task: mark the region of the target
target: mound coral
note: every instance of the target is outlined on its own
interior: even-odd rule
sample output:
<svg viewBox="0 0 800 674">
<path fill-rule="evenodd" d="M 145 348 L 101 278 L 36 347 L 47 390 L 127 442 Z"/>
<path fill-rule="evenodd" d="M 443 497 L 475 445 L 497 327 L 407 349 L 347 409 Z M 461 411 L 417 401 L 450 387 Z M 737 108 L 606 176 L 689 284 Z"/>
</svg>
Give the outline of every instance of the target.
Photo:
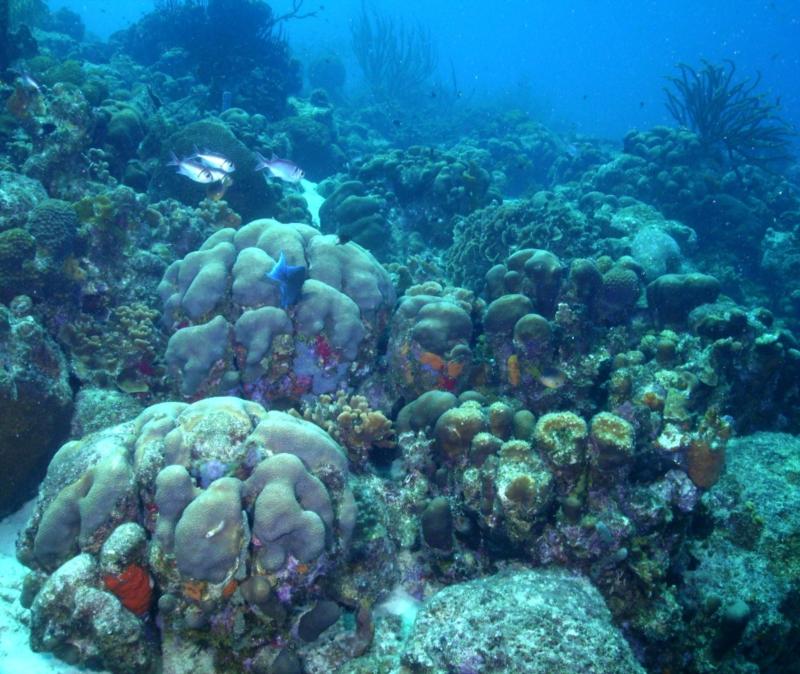
<svg viewBox="0 0 800 674">
<path fill-rule="evenodd" d="M 159 643 L 145 638 L 144 615 L 157 614 L 166 641 L 178 638 L 206 646 L 200 627 L 217 625 L 235 616 L 241 627 L 235 632 L 216 631 L 216 656 L 223 662 L 247 643 L 243 657 L 251 657 L 265 641 L 291 639 L 291 626 L 307 608 L 306 603 L 336 597 L 333 584 L 323 589 L 316 581 L 340 565 L 355 525 L 356 505 L 347 483 L 347 458 L 339 445 L 315 424 L 235 398 L 210 398 L 194 404 L 164 403 L 149 407 L 134 420 L 63 445 L 52 461 L 35 511 L 19 543 L 18 558 L 35 570 L 40 590 L 33 601 L 33 640 L 41 649 L 70 654 L 74 662 L 94 663 L 116 672 L 132 672 L 163 655 L 167 661 L 177 655 L 159 652 Z M 118 650 L 126 640 L 131 644 L 122 658 Z M 94 616 L 93 620 L 76 619 L 86 613 Z"/>
<path fill-rule="evenodd" d="M 238 389 L 247 396 L 259 400 L 297 400 L 307 393 L 321 394 L 334 391 L 345 382 L 353 382 L 370 372 L 378 339 L 395 299 L 388 275 L 369 253 L 355 244 L 339 245 L 336 237 L 322 235 L 313 227 L 262 219 L 239 228 L 218 230 L 200 249 L 169 267 L 158 289 L 165 304 L 164 323 L 173 333 L 167 346 L 166 361 L 184 396 L 195 397 Z M 307 270 L 296 304 L 281 307 L 279 284 L 266 277 L 283 253 L 288 264 Z"/>
<path fill-rule="evenodd" d="M 392 318 L 390 329 L 389 354 L 395 387 L 406 396 L 417 396 L 427 391 L 435 389 L 457 392 L 463 389 L 469 377 L 472 359 L 470 344 L 473 332 L 472 317 L 475 299 L 471 292 L 455 288 L 443 288 L 435 283 L 409 287 Z"/>
</svg>

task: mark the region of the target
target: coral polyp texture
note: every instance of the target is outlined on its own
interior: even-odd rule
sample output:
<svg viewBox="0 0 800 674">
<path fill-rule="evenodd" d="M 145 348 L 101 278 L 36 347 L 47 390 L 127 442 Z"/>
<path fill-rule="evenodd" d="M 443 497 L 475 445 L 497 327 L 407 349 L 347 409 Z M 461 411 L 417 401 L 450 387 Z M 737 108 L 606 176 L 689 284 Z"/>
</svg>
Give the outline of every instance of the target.
<svg viewBox="0 0 800 674">
<path fill-rule="evenodd" d="M 387 273 L 370 253 L 355 244 L 340 245 L 338 239 L 306 225 L 281 223 L 271 219 L 260 219 L 235 230 L 226 228 L 215 233 L 196 251 L 169 266 L 158 289 L 164 304 L 163 322 L 172 333 L 166 350 L 166 362 L 183 396 L 191 399 L 233 391 L 256 401 L 297 401 L 307 394 L 329 393 L 343 385 L 356 383 L 372 371 L 377 343 L 394 303 L 394 291 Z M 280 282 L 269 277 L 282 254 L 289 266 L 303 268 L 305 277 L 293 303 L 286 303 Z"/>
<path fill-rule="evenodd" d="M 35 510 L 18 543 L 18 558 L 32 568 L 33 645 L 75 662 L 121 672 L 142 672 L 163 656 L 166 667 L 178 653 L 159 650 L 158 642 L 145 638 L 149 618 L 158 620 L 164 642 L 174 639 L 206 648 L 209 634 L 216 644 L 208 653 L 209 662 L 223 663 L 244 647 L 248 656 L 279 656 L 281 648 L 265 644 L 292 642 L 291 628 L 308 605 L 318 600 L 337 601 L 335 576 L 344 559 L 355 526 L 356 504 L 348 485 L 347 459 L 341 447 L 324 431 L 310 422 L 235 397 L 209 398 L 191 405 L 177 402 L 152 405 L 133 420 L 64 445 L 52 459 Z"/>
</svg>

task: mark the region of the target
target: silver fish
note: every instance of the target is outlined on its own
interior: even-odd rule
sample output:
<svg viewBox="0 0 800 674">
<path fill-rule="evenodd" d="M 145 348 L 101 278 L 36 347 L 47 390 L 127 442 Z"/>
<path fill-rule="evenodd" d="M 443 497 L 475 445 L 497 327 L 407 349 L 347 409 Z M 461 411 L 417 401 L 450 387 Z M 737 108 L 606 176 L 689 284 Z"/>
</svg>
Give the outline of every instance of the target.
<svg viewBox="0 0 800 674">
<path fill-rule="evenodd" d="M 272 176 L 291 183 L 297 183 L 301 181 L 305 174 L 295 163 L 290 160 L 279 158 L 273 154 L 269 160 L 256 151 L 257 163 L 255 169 L 257 171 L 267 169 Z"/>
<path fill-rule="evenodd" d="M 19 78 L 23 88 L 34 93 L 39 94 L 41 93 L 41 89 L 38 83 L 27 73 L 23 73 Z"/>
<path fill-rule="evenodd" d="M 37 94 L 41 94 L 41 89 L 39 85 L 31 76 L 27 69 L 23 66 L 19 70 L 13 69 L 9 69 L 9 72 L 17 75 L 17 84 L 25 91 Z"/>
<path fill-rule="evenodd" d="M 207 184 L 221 180 L 227 175 L 225 172 L 207 167 L 188 158 L 180 159 L 172 152 L 172 158 L 168 165 L 177 167 L 176 172 L 187 177 L 191 180 L 198 183 Z"/>
<path fill-rule="evenodd" d="M 233 162 L 223 155 L 215 152 L 207 151 L 202 152 L 195 146 L 193 155 L 188 159 L 194 161 L 198 161 L 207 168 L 219 170 L 227 174 L 235 171 L 235 166 Z"/>
</svg>

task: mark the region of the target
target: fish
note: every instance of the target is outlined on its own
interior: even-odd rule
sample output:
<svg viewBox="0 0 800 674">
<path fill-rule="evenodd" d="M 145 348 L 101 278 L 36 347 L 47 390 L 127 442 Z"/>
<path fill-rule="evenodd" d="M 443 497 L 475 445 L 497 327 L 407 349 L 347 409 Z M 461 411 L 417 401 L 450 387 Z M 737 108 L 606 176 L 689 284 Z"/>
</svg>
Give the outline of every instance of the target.
<svg viewBox="0 0 800 674">
<path fill-rule="evenodd" d="M 289 306 L 295 304 L 300 298 L 302 286 L 306 277 L 306 269 L 302 266 L 292 266 L 287 263 L 283 251 L 281 251 L 277 262 L 271 271 L 266 274 L 266 279 L 279 285 L 280 295 L 280 304 L 281 308 L 285 309 Z"/>
<path fill-rule="evenodd" d="M 14 82 L 22 89 L 27 92 L 34 94 L 41 94 L 41 87 L 31 76 L 27 69 L 23 66 L 18 69 L 11 68 L 7 71 L 6 75 L 13 75 L 14 78 L 6 80 L 10 83 Z M 3 79 L 7 79 L 4 75 Z"/>
<path fill-rule="evenodd" d="M 194 153 L 189 159 L 193 161 L 197 160 L 201 164 L 210 169 L 215 169 L 223 172 L 227 174 L 235 171 L 235 166 L 233 162 L 222 154 L 206 150 L 201 152 L 195 145 Z"/>
<path fill-rule="evenodd" d="M 279 158 L 273 153 L 269 160 L 256 151 L 257 163 L 255 169 L 257 171 L 267 169 L 272 176 L 291 183 L 297 183 L 301 181 L 305 174 L 295 163 L 290 160 Z"/>
<path fill-rule="evenodd" d="M 549 389 L 557 389 L 562 387 L 566 381 L 566 376 L 564 372 L 555 367 L 545 367 L 538 371 L 537 378 L 540 384 Z"/>
<path fill-rule="evenodd" d="M 23 71 L 20 75 L 19 79 L 21 84 L 24 89 L 30 92 L 37 94 L 41 94 L 41 89 L 39 85 L 28 73 Z"/>
<path fill-rule="evenodd" d="M 217 182 L 209 184 L 206 195 L 209 200 L 216 201 L 221 200 L 224 196 L 227 190 L 234 182 L 232 178 L 227 174 L 226 174 Z"/>
<path fill-rule="evenodd" d="M 213 183 L 222 180 L 227 174 L 221 171 L 204 166 L 200 163 L 194 161 L 190 158 L 179 159 L 173 152 L 171 160 L 167 165 L 177 167 L 176 172 L 188 178 L 194 182 L 205 184 Z"/>
</svg>

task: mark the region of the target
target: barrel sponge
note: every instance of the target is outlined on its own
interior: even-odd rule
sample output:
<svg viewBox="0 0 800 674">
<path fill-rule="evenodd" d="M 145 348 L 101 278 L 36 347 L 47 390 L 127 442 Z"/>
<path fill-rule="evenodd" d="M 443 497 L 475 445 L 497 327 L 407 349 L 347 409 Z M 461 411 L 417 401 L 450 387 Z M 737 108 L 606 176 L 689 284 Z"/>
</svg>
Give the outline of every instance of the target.
<svg viewBox="0 0 800 674">
<path fill-rule="evenodd" d="M 315 474 L 322 466 L 329 465 L 335 468 L 343 477 L 348 473 L 347 457 L 341 447 L 320 427 L 312 423 L 279 411 L 268 411 L 244 443 L 248 446 L 262 448 L 271 454 L 294 454 Z"/>
<path fill-rule="evenodd" d="M 208 323 L 180 329 L 170 337 L 165 357 L 168 368 L 172 371 L 181 373 L 181 393 L 186 396 L 191 396 L 201 388 L 216 362 L 224 358 L 226 354 L 231 326 L 222 316 L 217 316 Z"/>
<path fill-rule="evenodd" d="M 321 554 L 332 539 L 334 518 L 331 500 L 325 487 L 320 480 L 308 472 L 300 459 L 290 454 L 278 454 L 262 461 L 247 481 L 247 491 L 249 500 L 256 494 L 253 515 L 253 534 L 257 552 L 257 561 L 265 571 L 276 571 L 284 565 L 289 555 L 302 562 L 311 562 Z"/>
<path fill-rule="evenodd" d="M 588 433 L 587 424 L 582 418 L 571 412 L 563 411 L 545 414 L 537 421 L 534 431 L 534 439 L 538 450 L 557 468 L 567 468 L 580 466 L 584 463 Z"/>
<path fill-rule="evenodd" d="M 174 550 L 177 567 L 182 576 L 197 580 L 220 583 L 230 578 L 237 569 L 244 538 L 244 530 L 242 512 L 242 482 L 236 478 L 224 477 L 215 481 L 186 506 L 175 528 L 174 541 Z"/>
<path fill-rule="evenodd" d="M 302 289 L 302 297 L 297 308 L 296 319 L 299 333 L 306 336 L 313 337 L 324 332 L 333 347 L 342 350 L 347 358 L 354 359 L 365 334 L 358 305 L 349 297 L 333 287 L 312 279 L 304 281 Z"/>
<path fill-rule="evenodd" d="M 248 382 L 252 381 L 265 373 L 260 362 L 270 351 L 274 337 L 281 334 L 292 334 L 293 330 L 292 323 L 285 311 L 274 306 L 268 306 L 244 312 L 234 325 L 236 342 L 244 347 L 246 352 L 243 381 Z"/>
</svg>

